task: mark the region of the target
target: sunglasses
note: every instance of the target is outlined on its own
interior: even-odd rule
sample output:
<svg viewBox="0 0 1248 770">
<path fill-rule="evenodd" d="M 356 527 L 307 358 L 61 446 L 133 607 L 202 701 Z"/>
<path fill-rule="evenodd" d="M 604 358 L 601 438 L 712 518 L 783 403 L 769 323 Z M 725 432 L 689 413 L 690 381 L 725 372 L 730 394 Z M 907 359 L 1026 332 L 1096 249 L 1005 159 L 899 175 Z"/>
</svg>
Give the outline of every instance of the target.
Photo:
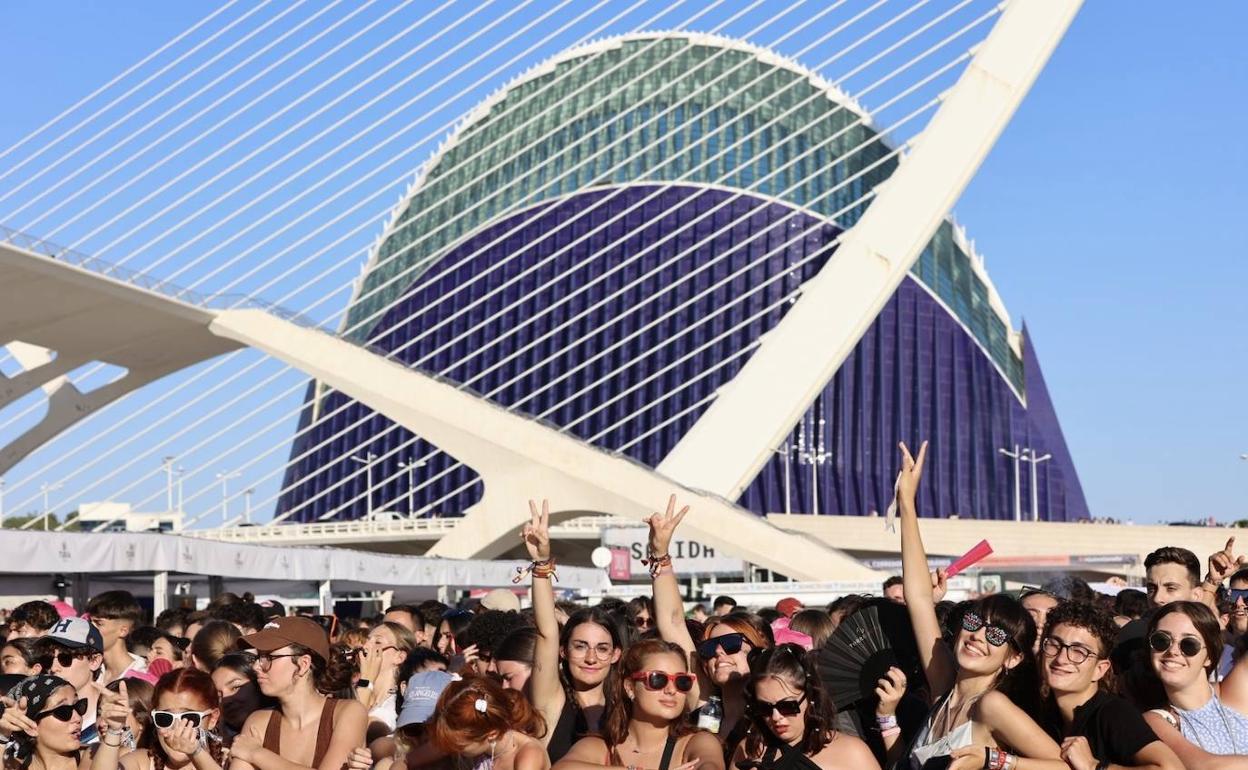
<svg viewBox="0 0 1248 770">
<path fill-rule="evenodd" d="M 87 699 L 80 699 L 75 703 L 71 704 L 67 704 L 35 714 L 34 721 L 38 722 L 49 715 L 62 722 L 69 722 L 75 713 L 81 716 L 85 715 L 88 705 Z"/>
<path fill-rule="evenodd" d="M 727 655 L 737 654 L 741 649 L 743 644 L 748 643 L 742 633 L 731 633 L 706 639 L 697 644 L 696 651 L 701 658 L 708 660 L 715 657 L 720 648 Z"/>
<path fill-rule="evenodd" d="M 989 644 L 995 647 L 1001 647 L 1010 641 L 1010 635 L 1007 630 L 999 626 L 986 623 L 983 618 L 973 612 L 968 612 L 963 615 L 961 626 L 965 631 L 973 633 L 984 627 L 985 631 L 985 637 Z"/>
<path fill-rule="evenodd" d="M 684 693 L 691 691 L 695 680 L 693 675 L 688 673 L 671 673 L 660 671 L 641 671 L 630 675 L 630 680 L 642 682 L 646 689 L 652 691 L 663 691 L 671 682 L 677 691 Z"/>
<path fill-rule="evenodd" d="M 1175 640 L 1170 633 L 1163 631 L 1156 631 L 1149 638 L 1149 643 L 1153 651 L 1157 653 L 1165 653 L 1171 648 Z M 1186 658 L 1194 657 L 1203 649 L 1203 645 L 1199 639 L 1191 636 L 1185 636 L 1178 639 L 1179 652 Z"/>
<path fill-rule="evenodd" d="M 639 629 L 647 629 L 653 626 L 653 622 L 651 618 L 647 616 L 639 616 L 635 618 L 635 627 Z"/>
<path fill-rule="evenodd" d="M 53 660 L 63 668 L 69 668 L 78 660 L 90 657 L 91 653 L 89 652 L 85 654 L 74 651 L 69 651 L 64 650 L 54 653 L 50 653 L 41 660 L 45 670 L 50 670 Z"/>
<path fill-rule="evenodd" d="M 1236 589 L 1232 588 L 1228 589 L 1229 595 L 1229 601 L 1233 603 L 1240 599 L 1243 599 L 1245 603 L 1248 603 L 1248 589 Z"/>
<path fill-rule="evenodd" d="M 164 729 L 171 728 L 178 719 L 186 720 L 194 728 L 198 728 L 211 711 L 196 711 L 176 712 L 161 710 L 152 710 L 151 715 L 153 723 L 157 728 Z"/>
<path fill-rule="evenodd" d="M 785 717 L 793 717 L 799 714 L 806 696 L 804 692 L 798 699 L 787 699 L 775 702 L 770 702 L 754 699 L 750 701 L 750 709 L 756 715 L 766 717 L 776 712 Z"/>
</svg>

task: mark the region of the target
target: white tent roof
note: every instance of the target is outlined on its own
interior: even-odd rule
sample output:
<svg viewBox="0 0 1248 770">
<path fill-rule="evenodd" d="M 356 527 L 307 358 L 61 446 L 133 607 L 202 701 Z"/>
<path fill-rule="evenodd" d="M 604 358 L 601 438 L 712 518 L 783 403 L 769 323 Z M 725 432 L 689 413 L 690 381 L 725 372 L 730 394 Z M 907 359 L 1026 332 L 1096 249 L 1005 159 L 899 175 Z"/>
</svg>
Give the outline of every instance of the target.
<svg viewBox="0 0 1248 770">
<path fill-rule="evenodd" d="M 508 561 L 464 560 L 384 554 L 330 547 L 277 547 L 228 543 L 154 533 L 78 533 L 0 530 L 0 581 L 7 575 L 49 576 L 55 573 L 85 573 L 102 577 L 123 573 L 174 573 L 214 576 L 229 579 L 318 582 L 331 580 L 336 590 L 389 590 L 413 587 L 487 588 L 516 586 L 511 581 L 522 562 Z M 561 566 L 558 572 L 558 586 L 567 589 L 593 589 L 610 585 L 604 570 Z"/>
</svg>

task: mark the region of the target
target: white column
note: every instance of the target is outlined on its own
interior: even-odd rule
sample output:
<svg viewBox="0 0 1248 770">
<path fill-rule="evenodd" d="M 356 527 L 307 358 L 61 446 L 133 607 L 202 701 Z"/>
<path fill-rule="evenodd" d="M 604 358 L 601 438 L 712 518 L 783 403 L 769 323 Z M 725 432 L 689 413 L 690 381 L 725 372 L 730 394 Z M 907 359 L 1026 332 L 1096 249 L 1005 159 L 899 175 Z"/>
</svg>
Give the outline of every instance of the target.
<svg viewBox="0 0 1248 770">
<path fill-rule="evenodd" d="M 168 572 L 162 571 L 154 574 L 153 579 L 153 618 L 168 608 L 169 588 L 169 576 Z"/>
<path fill-rule="evenodd" d="M 325 615 L 333 614 L 334 604 L 332 590 L 331 581 L 327 579 L 319 582 L 319 600 L 320 614 Z"/>
</svg>

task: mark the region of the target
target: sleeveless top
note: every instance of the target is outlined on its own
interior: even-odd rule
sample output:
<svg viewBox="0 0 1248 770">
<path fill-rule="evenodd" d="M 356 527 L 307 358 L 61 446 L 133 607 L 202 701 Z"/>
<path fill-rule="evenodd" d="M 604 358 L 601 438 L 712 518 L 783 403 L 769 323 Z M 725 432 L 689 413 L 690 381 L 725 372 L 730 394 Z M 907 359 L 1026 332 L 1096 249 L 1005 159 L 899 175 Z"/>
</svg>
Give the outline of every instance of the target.
<svg viewBox="0 0 1248 770">
<path fill-rule="evenodd" d="M 947 732 L 942 738 L 930 739 L 931 731 L 939 714 L 946 709 L 950 696 L 946 695 L 931 713 L 911 745 L 908 757 L 908 767 L 912 770 L 920 770 L 926 766 L 929 761 L 936 757 L 946 757 L 955 749 L 974 744 L 973 733 L 974 721 L 970 719 Z"/>
<path fill-rule="evenodd" d="M 658 770 L 669 770 L 674 752 L 678 739 L 670 734 L 666 741 L 661 760 Z M 616 747 L 610 747 L 607 756 L 604 766 L 628 766 L 619 755 Z"/>
<path fill-rule="evenodd" d="M 552 764 L 558 761 L 569 751 L 574 743 L 589 733 L 587 722 L 581 710 L 571 697 L 565 699 L 565 703 L 554 727 L 551 732 L 551 736 L 546 748 Z"/>
<path fill-rule="evenodd" d="M 1212 754 L 1221 755 L 1237 755 L 1248 754 L 1248 717 L 1236 710 L 1223 705 L 1215 693 L 1206 704 L 1199 709 L 1185 710 L 1175 707 L 1172 712 L 1160 709 L 1153 710 L 1180 731 L 1189 742 Z"/>
<path fill-rule="evenodd" d="M 743 760 L 737 763 L 738 770 L 822 770 L 819 766 L 795 746 L 787 745 L 773 745 L 769 744 L 761 760 Z"/>
<path fill-rule="evenodd" d="M 335 712 L 337 700 L 333 698 L 327 698 L 321 713 L 316 736 L 312 767 L 319 767 L 321 762 L 328 750 L 333 728 L 333 717 Z M 262 746 L 266 749 L 280 756 L 281 734 L 281 715 L 279 711 L 275 710 L 270 713 L 270 717 L 267 723 Z"/>
</svg>

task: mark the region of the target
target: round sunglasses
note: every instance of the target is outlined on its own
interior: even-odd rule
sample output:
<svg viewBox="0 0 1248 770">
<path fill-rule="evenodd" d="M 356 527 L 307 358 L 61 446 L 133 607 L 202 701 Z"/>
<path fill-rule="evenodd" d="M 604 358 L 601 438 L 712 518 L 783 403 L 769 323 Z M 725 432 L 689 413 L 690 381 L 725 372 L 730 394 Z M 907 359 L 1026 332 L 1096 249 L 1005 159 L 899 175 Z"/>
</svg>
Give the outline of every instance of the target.
<svg viewBox="0 0 1248 770">
<path fill-rule="evenodd" d="M 774 711 L 785 717 L 794 717 L 800 713 L 802 704 L 807 696 L 803 693 L 798 699 L 786 699 L 774 702 L 769 702 L 756 699 L 752 699 L 748 704 L 753 714 L 765 717 L 771 715 Z"/>
<path fill-rule="evenodd" d="M 660 671 L 641 671 L 630 675 L 630 680 L 642 682 L 646 689 L 652 691 L 663 691 L 671 682 L 677 691 L 684 693 L 691 691 L 695 680 L 693 675 L 688 673 L 671 673 Z"/>
<path fill-rule="evenodd" d="M 720 648 L 727 655 L 737 654 L 747 642 L 743 633 L 730 633 L 705 639 L 697 644 L 696 651 L 701 658 L 708 660 L 715 657 Z"/>
<path fill-rule="evenodd" d="M 996 625 L 986 623 L 984 619 L 975 612 L 966 612 L 962 618 L 962 629 L 972 634 L 982 628 L 985 628 L 985 637 L 989 644 L 995 647 L 1002 647 L 1010 641 L 1010 633 L 1005 629 Z"/>
<path fill-rule="evenodd" d="M 85 715 L 88 705 L 87 699 L 81 699 L 76 702 L 71 704 L 66 704 L 36 714 L 33 721 L 38 722 L 49 715 L 62 722 L 70 722 L 76 712 L 80 716 Z"/>
<path fill-rule="evenodd" d="M 1153 651 L 1157 653 L 1165 653 L 1171 648 L 1175 640 L 1170 633 L 1163 631 L 1156 631 L 1149 638 L 1149 643 Z M 1192 636 L 1185 636 L 1178 639 L 1178 647 L 1181 654 L 1187 658 L 1195 657 L 1203 648 L 1201 640 Z"/>
<path fill-rule="evenodd" d="M 206 717 L 212 713 L 211 711 L 197 711 L 175 712 L 163 710 L 152 710 L 151 715 L 153 723 L 157 728 L 164 729 L 172 728 L 176 720 L 181 719 L 186 721 L 194 728 L 198 728 Z"/>
</svg>

